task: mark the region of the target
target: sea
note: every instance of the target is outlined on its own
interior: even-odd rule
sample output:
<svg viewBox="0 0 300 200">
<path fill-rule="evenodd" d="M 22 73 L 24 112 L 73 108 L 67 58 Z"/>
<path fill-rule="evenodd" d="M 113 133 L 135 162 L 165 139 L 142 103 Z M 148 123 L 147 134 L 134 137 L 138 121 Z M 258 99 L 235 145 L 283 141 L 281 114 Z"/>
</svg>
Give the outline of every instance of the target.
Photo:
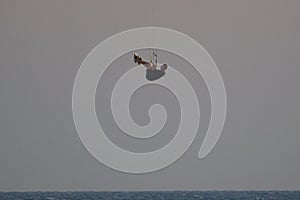
<svg viewBox="0 0 300 200">
<path fill-rule="evenodd" d="M 198 199 L 211 200 L 219 200 L 217 199 L 226 200 L 233 200 L 237 199 L 248 200 L 266 200 L 270 199 L 275 200 L 300 200 L 300 191 L 158 191 L 154 191 L 150 192 L 0 192 L 0 199 L 3 200 L 146 200 L 150 199 L 157 200 L 194 200 Z"/>
</svg>

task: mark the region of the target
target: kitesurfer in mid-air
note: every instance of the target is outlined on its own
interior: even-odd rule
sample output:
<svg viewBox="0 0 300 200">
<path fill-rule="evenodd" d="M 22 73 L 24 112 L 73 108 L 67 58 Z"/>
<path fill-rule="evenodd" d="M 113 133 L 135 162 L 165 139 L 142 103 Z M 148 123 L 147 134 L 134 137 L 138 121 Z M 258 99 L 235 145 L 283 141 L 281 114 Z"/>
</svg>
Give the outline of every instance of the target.
<svg viewBox="0 0 300 200">
<path fill-rule="evenodd" d="M 160 68 L 161 69 L 157 69 L 157 64 L 151 63 L 153 62 L 148 62 L 144 60 L 138 55 L 135 52 L 133 55 L 134 62 L 138 64 L 139 65 L 141 64 L 145 66 L 146 68 L 146 79 L 150 81 L 154 81 L 160 78 L 166 74 L 166 69 L 168 68 L 167 64 L 163 64 Z"/>
</svg>

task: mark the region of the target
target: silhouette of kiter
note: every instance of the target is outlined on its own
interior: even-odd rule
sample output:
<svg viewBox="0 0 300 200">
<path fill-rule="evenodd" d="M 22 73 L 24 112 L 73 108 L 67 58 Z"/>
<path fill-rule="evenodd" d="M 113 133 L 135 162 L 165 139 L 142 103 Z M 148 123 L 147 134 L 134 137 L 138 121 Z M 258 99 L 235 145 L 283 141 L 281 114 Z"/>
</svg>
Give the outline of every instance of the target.
<svg viewBox="0 0 300 200">
<path fill-rule="evenodd" d="M 146 79 L 150 81 L 154 81 L 160 78 L 166 74 L 166 69 L 168 68 L 167 64 L 163 64 L 160 68 L 161 69 L 157 69 L 157 65 L 151 62 L 144 61 L 140 56 L 134 53 L 133 56 L 135 64 L 136 62 L 139 66 L 141 64 L 145 66 L 146 68 Z"/>
</svg>

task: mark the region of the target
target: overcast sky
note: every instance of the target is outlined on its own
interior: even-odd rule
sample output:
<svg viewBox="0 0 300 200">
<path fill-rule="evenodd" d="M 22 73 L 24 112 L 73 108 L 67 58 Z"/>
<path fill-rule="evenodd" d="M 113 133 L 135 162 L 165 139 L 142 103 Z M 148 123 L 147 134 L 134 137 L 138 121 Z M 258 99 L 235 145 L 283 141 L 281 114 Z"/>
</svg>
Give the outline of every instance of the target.
<svg viewBox="0 0 300 200">
<path fill-rule="evenodd" d="M 296 0 L 283 1 L 279 0 L 212 0 L 208 1 L 188 0 L 151 1 L 147 0 L 111 0 L 91 1 L 63 0 L 44 1 L 0 0 L 0 191 L 49 190 L 218 190 L 231 189 L 245 190 L 286 189 L 300 189 L 300 95 L 299 91 L 300 79 L 300 1 Z M 191 147 L 177 162 L 162 170 L 147 174 L 137 175 L 122 173 L 106 167 L 91 156 L 80 141 L 74 125 L 72 114 L 72 90 L 74 79 L 82 61 L 95 46 L 113 34 L 129 29 L 144 26 L 157 26 L 173 29 L 186 34 L 198 41 L 210 54 L 219 68 L 225 84 L 228 101 L 228 112 L 223 132 L 214 150 L 204 160 L 199 160 L 197 156 L 209 119 L 209 96 L 202 78 L 193 75 L 192 66 L 184 60 L 167 52 L 160 52 L 160 59 L 185 73 L 196 86 L 197 96 L 200 100 L 201 118 L 199 133 Z M 162 94 L 160 99 L 174 121 L 178 121 L 176 98 L 160 87 L 149 86 L 136 93 L 131 102 L 132 115 L 136 122 L 142 124 L 147 122 L 146 113 L 142 111 L 154 101 L 144 97 L 160 90 Z M 173 136 L 169 134 L 159 135 L 147 142 L 139 143 L 114 131 L 108 133 L 108 137 L 119 146 L 134 151 L 146 151 L 161 147 L 169 141 Z M 109 68 L 120 68 L 120 74 L 132 67 L 129 54 L 121 56 Z M 103 96 L 100 83 L 96 96 L 97 114 L 101 116 L 105 104 L 98 103 Z M 107 130 L 111 129 L 108 117 L 101 121 Z M 171 133 L 176 127 L 168 127 L 164 129 L 164 133 Z M 140 50 L 140 54 L 146 56 L 148 52 Z M 107 82 L 107 87 L 113 87 Z"/>
</svg>

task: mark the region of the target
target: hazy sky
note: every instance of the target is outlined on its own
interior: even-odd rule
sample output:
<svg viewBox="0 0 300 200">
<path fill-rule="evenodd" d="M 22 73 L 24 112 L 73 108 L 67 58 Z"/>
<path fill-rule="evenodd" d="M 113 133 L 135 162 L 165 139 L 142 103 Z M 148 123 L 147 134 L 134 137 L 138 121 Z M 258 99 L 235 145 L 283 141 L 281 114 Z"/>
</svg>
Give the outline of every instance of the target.
<svg viewBox="0 0 300 200">
<path fill-rule="evenodd" d="M 0 180 L 0 191 L 47 190 L 190 190 L 259 189 L 300 189 L 300 123 L 300 96 L 299 91 L 300 77 L 300 0 L 229 0 L 225 1 L 169 0 L 152 2 L 148 0 L 124 0 L 78 1 L 74 0 L 30 1 L 0 0 Z M 215 148 L 207 158 L 199 160 L 197 156 L 209 119 L 209 99 L 205 85 L 201 77 L 194 75 L 192 67 L 184 60 L 167 52 L 160 52 L 160 59 L 188 74 L 194 84 L 198 84 L 197 95 L 200 100 L 201 118 L 199 133 L 191 147 L 177 162 L 162 170 L 147 174 L 137 175 L 122 173 L 111 169 L 98 162 L 86 150 L 79 138 L 73 122 L 72 111 L 72 88 L 76 73 L 87 54 L 100 42 L 112 35 L 125 30 L 145 26 L 157 26 L 173 29 L 184 33 L 194 38 L 209 52 L 219 68 L 225 84 L 228 100 L 228 108 L 227 117 L 223 132 Z M 160 99 L 172 117 L 171 120 L 178 121 L 176 99 L 167 91 L 155 86 L 149 86 L 136 93 L 131 102 L 132 116 L 140 124 L 146 123 L 145 110 L 154 101 L 144 97 L 159 90 L 162 94 Z M 173 137 L 172 135 L 159 135 L 147 142 L 139 143 L 113 131 L 108 136 L 111 140 L 122 147 L 134 151 L 146 151 L 161 147 Z M 129 70 L 131 66 L 130 55 L 124 55 L 109 67 L 122 68 L 119 73 Z M 106 97 L 101 95 L 101 82 L 96 97 L 97 102 Z M 96 103 L 98 116 L 103 112 L 104 106 Z M 177 128 L 166 125 L 165 132 L 171 132 Z M 99 123 L 108 124 L 104 120 L 110 120 L 109 116 Z M 148 54 L 144 51 L 139 51 L 143 56 Z M 107 87 L 113 87 L 106 81 Z M 105 126 L 108 131 L 112 127 Z M 152 7 L 154 14 L 152 19 Z"/>
</svg>

